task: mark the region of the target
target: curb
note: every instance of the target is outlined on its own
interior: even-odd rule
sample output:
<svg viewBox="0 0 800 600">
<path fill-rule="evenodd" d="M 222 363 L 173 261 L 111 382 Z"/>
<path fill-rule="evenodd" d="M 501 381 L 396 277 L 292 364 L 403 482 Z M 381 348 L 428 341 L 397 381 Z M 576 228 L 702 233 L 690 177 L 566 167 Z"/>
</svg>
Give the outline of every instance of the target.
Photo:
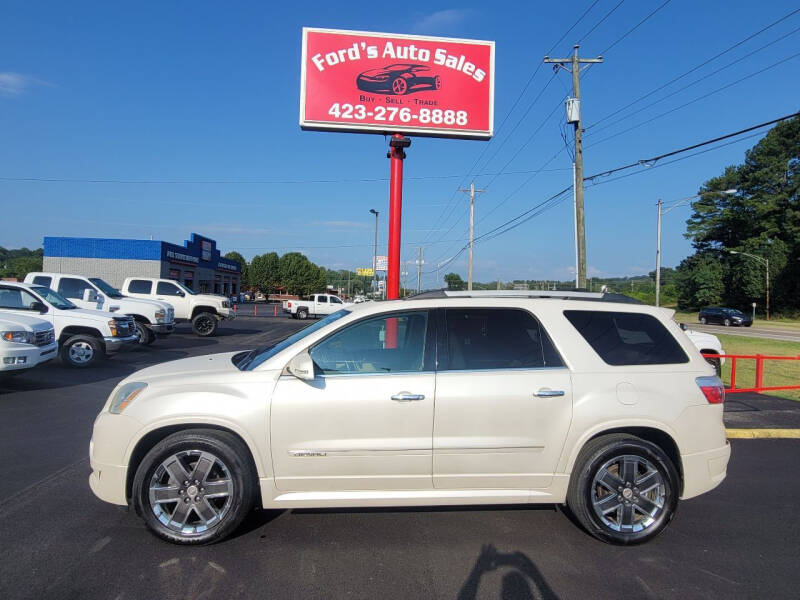
<svg viewBox="0 0 800 600">
<path fill-rule="evenodd" d="M 800 429 L 774 429 L 764 428 L 762 429 L 726 429 L 726 436 L 730 439 L 800 439 Z"/>
</svg>

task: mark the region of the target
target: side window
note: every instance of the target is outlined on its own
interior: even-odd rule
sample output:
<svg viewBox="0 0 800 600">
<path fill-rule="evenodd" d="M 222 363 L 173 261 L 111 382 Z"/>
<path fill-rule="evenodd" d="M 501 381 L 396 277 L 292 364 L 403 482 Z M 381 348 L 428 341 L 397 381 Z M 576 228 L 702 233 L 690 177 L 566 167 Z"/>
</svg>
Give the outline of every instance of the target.
<svg viewBox="0 0 800 600">
<path fill-rule="evenodd" d="M 317 302 L 320 303 L 328 303 L 328 297 L 323 295 L 319 295 L 321 296 L 317 296 Z"/>
<path fill-rule="evenodd" d="M 160 295 L 175 296 L 179 296 L 181 292 L 177 286 L 171 283 L 167 282 L 158 282 L 156 294 Z"/>
<path fill-rule="evenodd" d="M 425 352 L 427 345 L 428 311 L 417 312 L 397 313 L 362 320 L 334 334 L 320 342 L 311 350 L 310 354 L 317 368 L 324 374 L 366 374 L 425 371 Z"/>
<path fill-rule="evenodd" d="M 631 365 L 675 364 L 689 362 L 688 358 L 679 344 L 659 320 L 650 315 L 638 313 L 566 310 L 564 315 L 593 348 L 604 362 L 612 366 Z"/>
<path fill-rule="evenodd" d="M 38 299 L 26 291 L 18 288 L 0 287 L 0 308 L 11 309 L 22 309 L 29 310 L 34 302 L 38 302 Z"/>
<path fill-rule="evenodd" d="M 334 296 L 330 297 L 330 302 L 333 303 L 342 304 L 342 301 L 337 297 L 332 297 Z"/>
<path fill-rule="evenodd" d="M 150 294 L 152 289 L 152 282 L 145 280 L 132 280 L 128 287 L 128 292 L 132 293 L 145 294 Z"/>
<path fill-rule="evenodd" d="M 49 276 L 35 276 L 33 280 L 33 284 L 40 285 L 46 287 L 50 287 L 53 279 Z"/>
<path fill-rule="evenodd" d="M 66 298 L 77 299 L 82 299 L 84 290 L 89 289 L 93 289 L 90 284 L 82 280 L 73 278 L 62 277 L 59 282 L 57 292 Z"/>
<path fill-rule="evenodd" d="M 446 343 L 450 363 L 439 368 L 447 370 L 471 370 L 525 368 L 548 368 L 563 367 L 563 362 L 554 347 L 549 337 L 535 317 L 525 310 L 517 309 L 445 309 Z"/>
</svg>

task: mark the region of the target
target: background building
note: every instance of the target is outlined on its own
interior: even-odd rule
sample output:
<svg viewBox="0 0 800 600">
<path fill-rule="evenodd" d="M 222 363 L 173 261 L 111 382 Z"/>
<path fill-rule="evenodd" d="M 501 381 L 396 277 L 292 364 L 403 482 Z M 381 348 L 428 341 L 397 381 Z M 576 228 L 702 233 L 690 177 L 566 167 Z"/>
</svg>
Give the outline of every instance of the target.
<svg viewBox="0 0 800 600">
<path fill-rule="evenodd" d="M 48 272 L 69 273 L 101 278 L 119 288 L 126 277 L 144 277 L 167 278 L 179 281 L 191 289 L 201 293 L 215 293 L 229 296 L 239 292 L 241 280 L 240 263 L 220 256 L 215 240 L 193 233 L 182 246 L 162 241 L 121 239 L 58 237 L 44 237 L 43 270 Z"/>
</svg>

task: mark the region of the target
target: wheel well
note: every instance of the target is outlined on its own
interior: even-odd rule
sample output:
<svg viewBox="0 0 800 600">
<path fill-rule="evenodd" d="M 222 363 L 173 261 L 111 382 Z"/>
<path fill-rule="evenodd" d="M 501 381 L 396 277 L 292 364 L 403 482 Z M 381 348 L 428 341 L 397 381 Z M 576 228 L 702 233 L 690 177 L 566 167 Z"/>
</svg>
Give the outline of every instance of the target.
<svg viewBox="0 0 800 600">
<path fill-rule="evenodd" d="M 198 314 L 207 312 L 212 314 L 216 314 L 217 310 L 213 307 L 207 306 L 198 306 L 193 309 L 192 314 L 192 319 L 198 315 Z"/>
<path fill-rule="evenodd" d="M 683 475 L 682 464 L 679 450 L 676 443 L 670 435 L 658 429 L 646 427 L 622 427 L 601 432 L 593 436 L 592 439 L 609 434 L 629 434 L 650 442 L 660 447 L 670 459 L 678 472 L 680 478 L 681 494 L 683 493 Z"/>
<path fill-rule="evenodd" d="M 150 324 L 150 320 L 146 317 L 141 315 L 136 314 L 126 313 L 136 321 L 139 322 L 146 324 Z"/>
<path fill-rule="evenodd" d="M 701 354 L 719 354 L 717 350 L 713 349 L 702 349 L 700 350 Z"/>
<path fill-rule="evenodd" d="M 242 437 L 235 432 L 227 428 L 210 424 L 198 423 L 194 424 L 183 424 L 163 427 L 149 432 L 140 439 L 132 452 L 127 471 L 126 486 L 126 500 L 131 501 L 133 483 L 137 469 L 148 452 L 162 440 L 176 432 L 193 429 L 207 429 L 223 431 L 236 437 L 248 450 L 247 459 L 251 469 L 251 474 L 256 480 L 255 487 L 257 496 L 255 501 L 262 502 L 261 497 L 258 472 L 249 446 Z M 260 507 L 264 504 L 257 504 Z"/>
<path fill-rule="evenodd" d="M 63 329 L 59 338 L 59 344 L 63 343 L 67 339 L 75 335 L 87 335 L 102 339 L 102 335 L 99 330 L 90 327 L 80 326 L 68 326 Z"/>
</svg>

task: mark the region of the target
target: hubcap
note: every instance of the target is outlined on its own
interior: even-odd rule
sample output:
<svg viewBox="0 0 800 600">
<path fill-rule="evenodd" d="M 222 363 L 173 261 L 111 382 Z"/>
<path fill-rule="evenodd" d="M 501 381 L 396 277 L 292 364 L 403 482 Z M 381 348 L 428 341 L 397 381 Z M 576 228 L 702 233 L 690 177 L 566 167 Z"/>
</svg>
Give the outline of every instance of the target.
<svg viewBox="0 0 800 600">
<path fill-rule="evenodd" d="M 150 505 L 153 513 L 160 522 L 171 531 L 190 536 L 204 532 L 219 524 L 226 516 L 230 508 L 233 492 L 233 482 L 228 467 L 217 457 L 209 452 L 198 450 L 190 450 L 176 453 L 164 460 L 155 471 L 150 481 L 149 492 Z"/>
<path fill-rule="evenodd" d="M 202 318 L 197 320 L 196 325 L 199 332 L 203 333 L 207 333 L 211 331 L 213 326 L 213 321 L 209 318 Z"/>
<path fill-rule="evenodd" d="M 69 357 L 72 362 L 83 364 L 91 361 L 94 354 L 94 350 L 91 344 L 82 340 L 71 345 L 69 352 Z"/>
<path fill-rule="evenodd" d="M 666 485 L 663 476 L 649 460 L 635 455 L 622 455 L 609 460 L 599 468 L 594 477 L 591 488 L 591 502 L 594 512 L 604 525 L 615 531 L 627 533 L 639 532 L 652 525 L 660 516 L 664 508 L 666 493 Z"/>
</svg>

